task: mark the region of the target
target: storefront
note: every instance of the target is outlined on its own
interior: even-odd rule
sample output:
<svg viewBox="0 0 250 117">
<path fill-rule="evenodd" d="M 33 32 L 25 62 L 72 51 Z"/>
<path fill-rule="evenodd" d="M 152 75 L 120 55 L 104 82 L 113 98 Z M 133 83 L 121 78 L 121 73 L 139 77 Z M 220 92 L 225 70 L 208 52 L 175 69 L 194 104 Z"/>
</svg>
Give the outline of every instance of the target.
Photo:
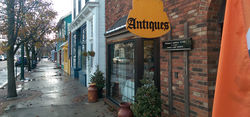
<svg viewBox="0 0 250 117">
<path fill-rule="evenodd" d="M 220 50 L 220 46 L 223 24 L 223 19 L 225 7 L 225 0 L 216 0 L 206 1 L 206 2 L 197 0 L 191 1 L 183 1 L 179 0 L 171 1 L 156 0 L 163 3 L 163 8 L 161 8 L 148 4 L 142 8 L 133 8 L 132 3 L 143 4 L 144 1 L 128 0 L 118 1 L 114 0 L 110 0 L 106 2 L 106 37 L 107 47 L 106 51 L 107 61 L 107 86 L 106 93 L 107 97 L 106 102 L 114 107 L 121 101 L 131 102 L 135 101 L 133 97 L 136 93 L 136 88 L 140 87 L 139 80 L 146 74 L 149 76 L 154 76 L 154 80 L 157 87 L 160 87 L 160 90 L 162 102 L 162 116 L 166 116 L 187 117 L 191 116 L 198 117 L 210 117 L 212 112 L 214 93 L 216 81 L 218 63 Z M 171 24 L 171 32 L 163 35 L 155 39 L 144 39 L 129 32 L 125 28 L 135 29 L 135 31 L 142 29 L 153 29 L 163 29 L 168 26 L 161 25 L 166 23 L 164 23 L 153 21 L 149 24 L 150 20 L 146 20 L 137 18 L 128 19 L 124 16 L 128 16 L 130 10 L 132 9 L 140 11 L 140 13 L 133 13 L 141 15 L 145 12 L 145 9 L 160 9 L 166 13 Z M 127 28 L 125 24 L 128 20 L 131 25 Z M 149 28 L 151 24 L 157 26 L 153 28 Z M 154 59 L 148 59 L 145 57 L 152 58 Z M 141 35 L 140 31 L 137 35 Z M 112 12 L 114 11 L 121 11 L 119 12 Z M 151 16 L 153 19 L 154 15 Z"/>
<path fill-rule="evenodd" d="M 64 55 L 63 54 L 63 58 L 64 62 L 63 60 L 64 67 L 63 70 L 68 74 L 70 74 L 70 60 L 68 56 L 68 42 L 66 42 L 62 44 L 63 53 Z"/>
<path fill-rule="evenodd" d="M 84 86 L 88 86 L 90 82 L 90 78 L 96 70 L 96 66 L 99 66 L 100 70 L 105 74 L 105 38 L 103 34 L 105 33 L 104 25 L 105 25 L 105 5 L 104 1 L 100 0 L 90 1 L 84 0 L 80 0 L 77 2 L 74 0 L 73 13 L 74 15 L 73 20 L 70 27 L 71 28 L 72 36 L 72 41 L 71 39 L 72 47 L 71 49 L 72 53 L 72 70 L 73 76 L 79 80 Z M 89 54 L 91 52 L 95 54 L 93 56 Z"/>
<path fill-rule="evenodd" d="M 79 79 L 81 83 L 85 86 L 87 86 L 86 71 L 86 63 L 87 57 L 83 55 L 83 51 L 84 53 L 86 50 L 87 45 L 86 44 L 86 23 L 84 23 L 81 27 L 74 32 L 72 36 L 72 68 L 71 70 L 73 74 L 74 78 Z"/>
<path fill-rule="evenodd" d="M 160 59 L 159 50 L 159 42 L 160 42 L 159 38 L 153 39 L 147 39 L 136 36 L 125 29 L 124 25 L 127 17 L 123 17 L 118 22 L 117 26 L 111 28 L 111 30 L 106 33 L 107 49 L 107 97 L 112 101 L 118 104 L 121 102 L 129 102 L 133 103 L 135 99 L 134 98 L 136 90 L 140 85 L 140 80 L 144 77 L 151 79 L 153 79 L 155 84 L 160 91 L 160 74 L 159 57 Z M 118 30 L 112 30 L 118 28 L 116 27 L 122 27 Z"/>
</svg>

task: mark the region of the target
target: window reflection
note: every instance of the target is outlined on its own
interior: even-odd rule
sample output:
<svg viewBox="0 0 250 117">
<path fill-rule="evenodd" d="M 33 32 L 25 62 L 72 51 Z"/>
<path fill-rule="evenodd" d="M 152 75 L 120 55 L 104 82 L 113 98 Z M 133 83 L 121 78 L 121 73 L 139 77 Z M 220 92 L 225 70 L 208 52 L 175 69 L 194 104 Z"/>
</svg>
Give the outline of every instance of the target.
<svg viewBox="0 0 250 117">
<path fill-rule="evenodd" d="M 114 44 L 111 49 L 112 56 L 111 57 L 111 78 L 110 85 L 111 83 L 110 90 L 110 94 L 112 98 L 119 102 L 123 101 L 128 102 L 133 102 L 134 100 L 135 91 L 134 86 L 135 86 L 134 81 L 135 80 L 134 77 L 135 71 L 134 64 L 135 60 L 134 53 L 135 53 L 134 42 L 128 42 L 124 43 Z"/>
<path fill-rule="evenodd" d="M 154 64 L 154 40 L 146 40 L 148 41 L 144 41 L 144 77 L 146 77 L 152 79 L 154 78 L 155 65 Z"/>
</svg>

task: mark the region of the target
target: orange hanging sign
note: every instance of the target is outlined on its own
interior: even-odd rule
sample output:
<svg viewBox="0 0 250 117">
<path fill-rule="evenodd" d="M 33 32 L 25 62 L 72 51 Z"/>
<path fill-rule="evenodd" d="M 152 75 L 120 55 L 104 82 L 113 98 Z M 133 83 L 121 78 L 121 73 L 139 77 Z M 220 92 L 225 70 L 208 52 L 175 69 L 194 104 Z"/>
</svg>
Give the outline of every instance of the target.
<svg viewBox="0 0 250 117">
<path fill-rule="evenodd" d="M 132 10 L 130 10 L 126 24 L 126 28 L 132 33 L 137 35 L 141 37 L 148 38 L 154 38 L 159 37 L 169 32 L 170 30 L 171 29 L 169 20 L 165 11 L 164 10 L 163 4 L 162 0 L 133 0 L 133 6 Z"/>
</svg>

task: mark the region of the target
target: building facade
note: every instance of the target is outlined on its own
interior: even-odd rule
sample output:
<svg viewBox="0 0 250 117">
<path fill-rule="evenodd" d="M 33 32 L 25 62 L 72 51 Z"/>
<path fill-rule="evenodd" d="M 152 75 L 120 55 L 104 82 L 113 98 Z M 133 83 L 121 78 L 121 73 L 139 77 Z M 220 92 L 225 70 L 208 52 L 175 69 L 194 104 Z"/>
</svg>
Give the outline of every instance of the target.
<svg viewBox="0 0 250 117">
<path fill-rule="evenodd" d="M 57 24 L 57 28 L 56 43 L 56 55 L 55 53 L 53 54 L 57 56 L 56 60 L 57 64 L 57 67 L 59 67 L 65 71 L 66 73 L 70 74 L 70 56 L 68 54 L 68 47 L 65 48 L 65 45 L 68 45 L 68 41 L 70 40 L 70 33 L 69 26 L 72 20 L 72 16 L 71 13 L 68 13 L 68 14 L 62 17 Z"/>
<path fill-rule="evenodd" d="M 72 23 L 70 27 L 71 31 L 71 38 L 72 36 L 71 43 L 71 72 L 73 77 L 79 79 L 79 80 L 84 86 L 88 86 L 89 82 L 90 84 L 90 79 L 91 75 L 95 72 L 97 64 L 99 66 L 101 71 L 105 73 L 105 39 L 104 35 L 105 31 L 105 4 L 104 0 L 73 0 L 72 19 Z M 94 52 L 95 54 L 94 56 L 90 56 L 87 54 L 83 54 L 89 52 Z"/>
<path fill-rule="evenodd" d="M 219 55 L 225 5 L 226 0 L 207 0 L 203 1 L 197 0 L 190 1 L 184 0 L 167 0 L 162 1 L 164 5 L 164 10 L 167 14 L 171 25 L 171 32 L 161 37 L 152 39 L 146 39 L 135 35 L 129 32 L 126 28 L 127 15 L 132 8 L 132 0 L 107 0 L 105 3 L 106 7 L 105 11 L 106 17 L 106 30 L 105 37 L 106 35 L 107 76 L 107 85 L 106 94 L 107 98 L 106 102 L 115 107 L 121 102 L 124 101 L 133 103 L 135 101 L 134 97 L 136 90 L 140 85 L 139 80 L 143 77 L 151 78 L 159 89 L 161 94 L 162 104 L 162 117 L 170 116 L 187 117 L 191 116 L 198 117 L 211 117 L 217 71 Z M 170 51 L 164 48 L 163 43 L 172 40 L 182 40 L 185 39 L 192 39 L 192 50 Z"/>
</svg>

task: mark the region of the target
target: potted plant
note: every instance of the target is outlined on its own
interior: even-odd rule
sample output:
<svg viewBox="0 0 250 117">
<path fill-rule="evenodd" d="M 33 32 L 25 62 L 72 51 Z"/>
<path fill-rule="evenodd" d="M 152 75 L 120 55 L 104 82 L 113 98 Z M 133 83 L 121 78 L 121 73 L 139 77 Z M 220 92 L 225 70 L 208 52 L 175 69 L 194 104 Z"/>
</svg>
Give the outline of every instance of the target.
<svg viewBox="0 0 250 117">
<path fill-rule="evenodd" d="M 95 72 L 91 77 L 91 83 L 95 83 L 98 91 L 98 97 L 101 98 L 103 97 L 102 93 L 103 91 L 104 86 L 105 88 L 105 82 L 103 74 L 104 74 L 104 73 L 100 71 L 99 66 L 97 66 L 97 68 Z"/>
<path fill-rule="evenodd" d="M 141 82 L 142 86 L 141 87 L 137 89 L 137 92 L 135 98 L 135 102 L 132 106 L 131 108 L 133 112 L 133 114 L 137 117 L 160 117 L 161 115 L 161 103 L 160 94 L 154 84 L 152 79 L 148 78 L 144 78 Z"/>
<path fill-rule="evenodd" d="M 95 52 L 93 51 L 88 51 L 88 54 L 92 57 L 96 56 L 95 55 Z"/>
</svg>

